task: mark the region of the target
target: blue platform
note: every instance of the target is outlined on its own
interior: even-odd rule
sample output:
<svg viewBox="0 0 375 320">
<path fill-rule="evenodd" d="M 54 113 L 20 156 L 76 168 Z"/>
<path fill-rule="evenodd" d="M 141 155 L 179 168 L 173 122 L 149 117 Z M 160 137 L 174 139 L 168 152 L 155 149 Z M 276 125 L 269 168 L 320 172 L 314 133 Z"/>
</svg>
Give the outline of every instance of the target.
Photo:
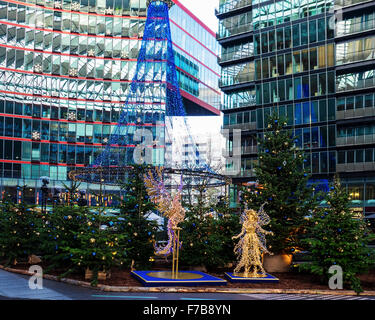
<svg viewBox="0 0 375 320">
<path fill-rule="evenodd" d="M 148 287 L 171 286 L 191 286 L 226 285 L 228 281 L 207 274 L 202 272 L 196 271 L 179 271 L 179 276 L 176 280 L 171 277 L 171 272 L 165 271 L 132 271 L 131 274 L 134 278 L 141 282 L 144 286 Z"/>
<path fill-rule="evenodd" d="M 225 278 L 229 280 L 230 282 L 235 283 L 278 283 L 279 281 L 279 279 L 267 273 L 265 274 L 268 276 L 264 277 L 256 277 L 258 278 L 250 277 L 244 277 L 236 276 L 232 273 L 228 273 L 225 273 Z"/>
</svg>

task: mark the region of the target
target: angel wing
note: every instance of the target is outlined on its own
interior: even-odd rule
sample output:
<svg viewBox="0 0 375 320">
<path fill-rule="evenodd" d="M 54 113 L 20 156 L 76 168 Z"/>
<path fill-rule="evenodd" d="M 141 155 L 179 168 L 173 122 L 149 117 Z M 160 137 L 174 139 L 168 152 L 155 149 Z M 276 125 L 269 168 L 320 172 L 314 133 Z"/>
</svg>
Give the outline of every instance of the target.
<svg viewBox="0 0 375 320">
<path fill-rule="evenodd" d="M 270 218 L 266 212 L 265 213 L 264 206 L 268 203 L 266 202 L 264 203 L 263 203 L 258 211 L 257 216 L 258 214 L 258 222 L 260 226 L 268 225 L 270 222 Z"/>
<path fill-rule="evenodd" d="M 162 175 L 162 168 L 155 168 L 158 178 L 156 179 L 152 171 L 149 170 L 148 174 L 144 174 L 144 179 L 146 190 L 152 202 L 156 204 L 159 211 L 164 215 L 166 215 L 172 201 L 170 194 L 167 192 Z"/>
</svg>

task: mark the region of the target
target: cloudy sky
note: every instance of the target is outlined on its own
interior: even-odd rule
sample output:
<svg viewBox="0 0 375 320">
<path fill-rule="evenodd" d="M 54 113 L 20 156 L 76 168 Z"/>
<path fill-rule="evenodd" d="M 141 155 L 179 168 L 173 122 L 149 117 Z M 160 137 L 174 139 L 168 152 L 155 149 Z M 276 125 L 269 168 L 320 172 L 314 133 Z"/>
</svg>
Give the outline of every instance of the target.
<svg viewBox="0 0 375 320">
<path fill-rule="evenodd" d="M 219 0 L 179 0 L 185 6 L 203 22 L 211 29 L 216 32 L 218 28 L 218 21 L 214 13 L 219 4 Z"/>
</svg>

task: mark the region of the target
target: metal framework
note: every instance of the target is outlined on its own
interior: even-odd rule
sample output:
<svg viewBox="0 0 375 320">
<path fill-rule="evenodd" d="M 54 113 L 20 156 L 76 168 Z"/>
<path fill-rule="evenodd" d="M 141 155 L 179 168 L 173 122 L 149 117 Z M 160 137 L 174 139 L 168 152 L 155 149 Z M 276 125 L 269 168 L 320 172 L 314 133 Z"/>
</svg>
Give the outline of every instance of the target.
<svg viewBox="0 0 375 320">
<path fill-rule="evenodd" d="M 99 183 L 105 185 L 118 185 L 126 179 L 130 171 L 134 170 L 134 166 L 128 165 L 129 166 L 113 167 L 89 167 L 69 172 L 69 178 L 73 180 L 86 182 L 89 183 Z M 189 179 L 190 185 L 195 185 L 203 180 L 207 181 L 204 186 L 208 188 L 217 187 L 232 183 L 229 177 L 216 173 L 205 171 L 171 168 L 163 168 L 163 174 L 165 179 L 171 181 L 178 180 L 174 177 L 182 177 L 184 180 Z M 166 187 L 171 188 L 176 187 L 176 184 L 168 183 L 167 182 Z M 189 185 L 184 186 L 189 188 Z"/>
</svg>

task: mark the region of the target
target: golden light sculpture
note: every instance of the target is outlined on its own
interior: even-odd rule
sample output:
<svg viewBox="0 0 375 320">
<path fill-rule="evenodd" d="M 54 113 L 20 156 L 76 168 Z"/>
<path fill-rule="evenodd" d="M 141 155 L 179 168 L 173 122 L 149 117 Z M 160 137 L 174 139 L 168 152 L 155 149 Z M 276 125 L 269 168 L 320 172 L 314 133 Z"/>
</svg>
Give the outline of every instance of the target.
<svg viewBox="0 0 375 320">
<path fill-rule="evenodd" d="M 233 240 L 240 238 L 239 242 L 236 245 L 234 251 L 238 257 L 238 261 L 233 274 L 236 276 L 247 278 L 254 278 L 267 277 L 267 276 L 262 263 L 262 256 L 265 252 L 271 254 L 268 250 L 266 246 L 265 236 L 273 234 L 272 232 L 263 229 L 262 226 L 269 224 L 270 220 L 269 216 L 264 212 L 264 203 L 258 212 L 252 209 L 246 209 L 242 215 L 242 231 L 236 236 L 232 237 Z M 241 269 L 245 270 L 241 273 Z"/>
<path fill-rule="evenodd" d="M 179 256 L 179 249 L 181 245 L 179 240 L 181 227 L 180 229 L 177 225 L 185 219 L 185 210 L 181 204 L 181 195 L 183 186 L 182 179 L 179 187 L 175 195 L 172 197 L 170 193 L 168 192 L 164 183 L 163 174 L 163 169 L 160 167 L 155 169 L 156 173 L 156 177 L 150 169 L 147 174 L 144 174 L 144 180 L 147 192 L 152 202 L 156 204 L 158 211 L 164 215 L 168 220 L 167 231 L 168 229 L 168 241 L 167 245 L 161 248 L 155 247 L 155 254 L 161 256 L 169 256 L 172 252 L 172 276 L 175 280 L 179 276 L 178 272 Z"/>
</svg>

